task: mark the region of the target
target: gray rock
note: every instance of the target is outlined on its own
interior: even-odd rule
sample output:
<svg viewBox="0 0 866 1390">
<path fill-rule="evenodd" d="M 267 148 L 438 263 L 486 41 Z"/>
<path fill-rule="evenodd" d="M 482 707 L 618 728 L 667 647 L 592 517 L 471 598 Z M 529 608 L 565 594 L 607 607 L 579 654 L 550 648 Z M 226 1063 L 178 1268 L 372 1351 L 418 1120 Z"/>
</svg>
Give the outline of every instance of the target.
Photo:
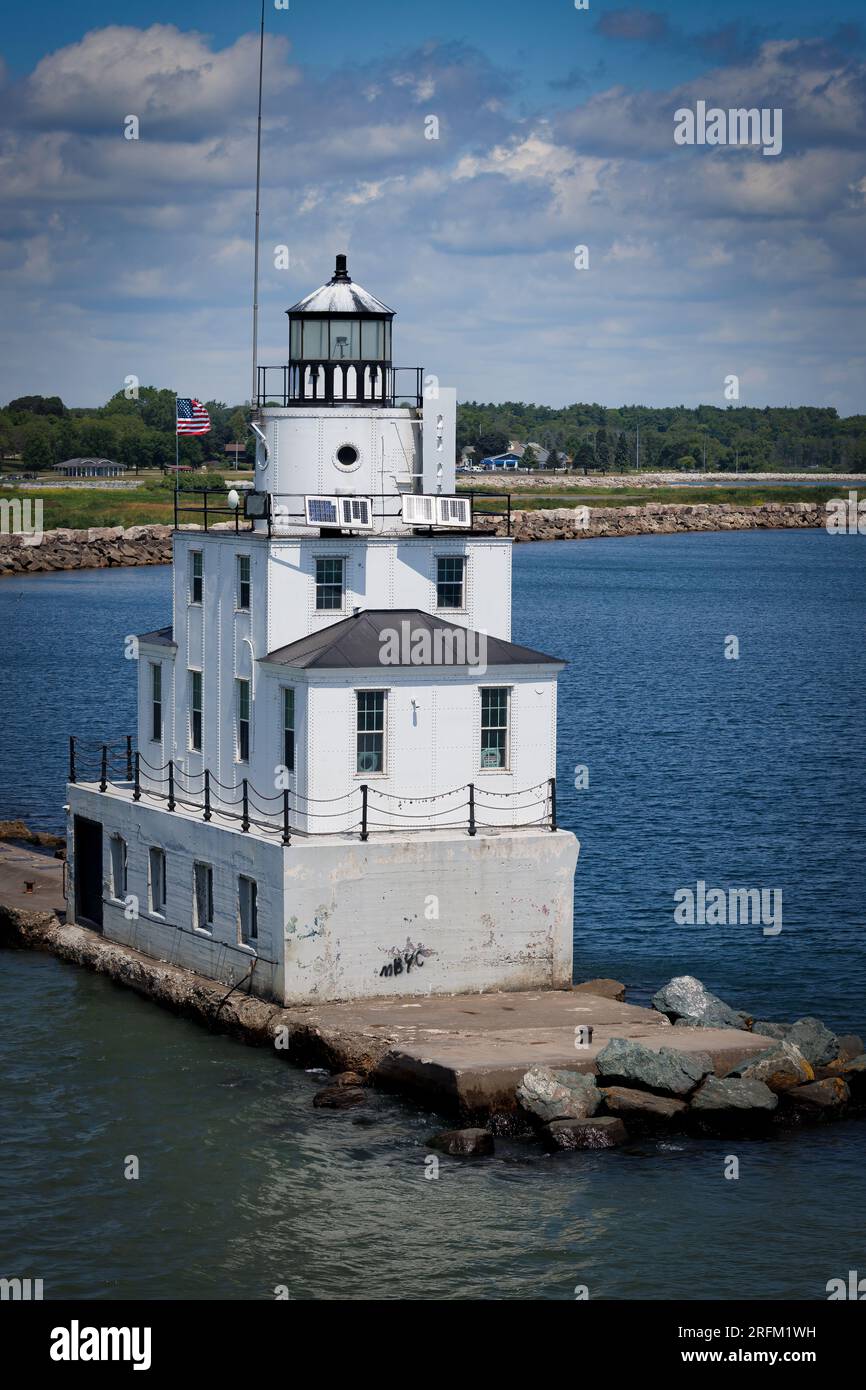
<svg viewBox="0 0 866 1390">
<path fill-rule="evenodd" d="M 429 1140 L 430 1146 L 452 1156 L 467 1157 L 491 1156 L 494 1152 L 494 1137 L 489 1131 L 479 1128 L 469 1128 L 438 1133 Z"/>
<path fill-rule="evenodd" d="M 714 1114 L 751 1111 L 771 1113 L 778 1105 L 778 1098 L 765 1083 L 759 1080 L 709 1076 L 691 1100 L 692 1111 L 710 1115 Z"/>
<path fill-rule="evenodd" d="M 746 1058 L 726 1073 L 726 1077 L 748 1079 L 762 1082 L 776 1093 L 814 1081 L 814 1071 L 798 1048 L 792 1042 L 782 1041 L 775 1046 L 762 1053 Z"/>
<path fill-rule="evenodd" d="M 792 1025 L 787 1023 L 779 1023 L 763 1021 L 755 1021 L 752 1026 L 752 1032 L 773 1039 L 782 1040 L 786 1039 Z"/>
<path fill-rule="evenodd" d="M 656 1095 L 651 1092 L 617 1086 L 602 1088 L 602 1093 L 606 1110 L 612 1114 L 625 1117 L 637 1123 L 658 1121 L 667 1122 L 675 1120 L 688 1109 L 686 1102 L 667 1096 Z"/>
<path fill-rule="evenodd" d="M 693 1026 L 743 1029 L 747 1016 L 734 1010 L 706 989 L 704 985 L 694 977 L 683 976 L 674 978 L 654 995 L 652 1001 L 653 1007 L 665 1014 L 674 1022 L 685 1021 Z"/>
<path fill-rule="evenodd" d="M 344 1071 L 331 1076 L 329 1080 L 329 1088 L 338 1087 L 352 1087 L 359 1088 L 367 1084 L 364 1076 L 357 1072 L 353 1071 Z"/>
<path fill-rule="evenodd" d="M 806 1017 L 794 1022 L 785 1040 L 796 1045 L 806 1059 L 813 1067 L 825 1065 L 835 1059 L 839 1051 L 839 1040 L 818 1018 Z"/>
<path fill-rule="evenodd" d="M 628 1134 L 624 1124 L 618 1117 L 608 1116 L 586 1119 L 567 1119 L 555 1120 L 546 1126 L 545 1137 L 548 1144 L 554 1149 L 571 1150 L 594 1150 L 612 1148 L 627 1141 Z"/>
<path fill-rule="evenodd" d="M 546 1123 L 558 1119 L 585 1119 L 595 1114 L 601 1102 L 601 1097 L 594 1076 L 590 1074 L 560 1070 L 553 1070 L 541 1066 L 531 1068 L 524 1076 L 517 1090 L 517 1097 L 521 1105 L 540 1120 Z"/>
<path fill-rule="evenodd" d="M 839 1109 L 848 1103 L 850 1096 L 849 1088 L 844 1079 L 840 1077 L 833 1077 L 794 1088 L 785 1095 L 788 1103 L 798 1109 L 816 1112 Z"/>
<path fill-rule="evenodd" d="M 632 1087 L 659 1092 L 677 1097 L 688 1095 L 714 1067 L 708 1054 L 690 1054 L 663 1047 L 656 1051 L 626 1039 L 611 1039 L 601 1051 L 596 1060 L 600 1085 Z"/>
<path fill-rule="evenodd" d="M 842 1065 L 841 1074 L 849 1087 L 852 1095 L 858 1102 L 866 1098 L 866 1052 Z"/>
<path fill-rule="evenodd" d="M 838 1060 L 843 1063 L 852 1061 L 866 1052 L 862 1038 L 857 1035 L 839 1035 L 838 1040 Z"/>
<path fill-rule="evenodd" d="M 316 1093 L 313 1098 L 313 1105 L 317 1108 L 346 1109 L 366 1103 L 367 1099 L 366 1093 L 359 1087 L 333 1085 L 325 1088 Z"/>
</svg>

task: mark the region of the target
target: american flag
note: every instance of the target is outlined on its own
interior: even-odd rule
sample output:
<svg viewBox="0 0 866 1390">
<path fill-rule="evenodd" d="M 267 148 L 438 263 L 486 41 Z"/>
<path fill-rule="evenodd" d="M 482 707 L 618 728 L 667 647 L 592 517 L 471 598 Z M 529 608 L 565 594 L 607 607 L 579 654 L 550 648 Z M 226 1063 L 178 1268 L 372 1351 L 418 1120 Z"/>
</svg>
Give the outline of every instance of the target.
<svg viewBox="0 0 866 1390">
<path fill-rule="evenodd" d="M 176 398 L 177 414 L 177 435 L 197 435 L 209 432 L 211 427 L 210 417 L 207 411 L 198 400 L 187 398 Z"/>
</svg>

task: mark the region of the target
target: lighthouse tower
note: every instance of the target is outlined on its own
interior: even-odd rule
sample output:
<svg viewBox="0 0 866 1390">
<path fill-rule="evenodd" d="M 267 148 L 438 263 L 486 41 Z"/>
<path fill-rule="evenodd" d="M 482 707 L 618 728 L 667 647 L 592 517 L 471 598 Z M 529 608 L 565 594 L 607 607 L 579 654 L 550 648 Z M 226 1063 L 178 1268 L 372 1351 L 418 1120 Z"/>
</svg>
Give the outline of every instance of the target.
<svg viewBox="0 0 866 1390">
<path fill-rule="evenodd" d="M 184 493 L 174 534 L 172 622 L 138 638 L 138 726 L 136 739 L 97 751 L 97 767 L 73 743 L 69 787 L 69 916 L 119 942 L 281 1002 L 552 987 L 571 983 L 573 879 L 578 843 L 556 823 L 556 690 L 561 660 L 511 642 L 511 544 L 502 503 L 455 491 L 455 392 L 418 368 L 397 368 L 392 353 L 394 311 L 351 279 L 342 254 L 329 281 L 290 308 L 288 362 L 260 368 L 252 426 L 257 441 L 254 485 L 218 498 Z"/>
</svg>

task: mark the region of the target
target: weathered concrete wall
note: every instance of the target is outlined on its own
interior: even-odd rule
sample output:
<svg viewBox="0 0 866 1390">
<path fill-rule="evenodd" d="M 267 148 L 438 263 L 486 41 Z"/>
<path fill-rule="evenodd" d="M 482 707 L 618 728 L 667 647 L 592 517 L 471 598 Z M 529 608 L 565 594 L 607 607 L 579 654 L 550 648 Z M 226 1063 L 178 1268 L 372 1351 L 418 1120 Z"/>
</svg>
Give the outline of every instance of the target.
<svg viewBox="0 0 866 1390">
<path fill-rule="evenodd" d="M 572 973 L 573 877 L 579 846 L 571 832 L 538 830 L 476 835 L 442 832 L 374 837 L 366 843 L 346 838 L 295 838 L 290 847 L 185 813 L 132 802 L 127 791 L 101 793 L 80 785 L 69 788 L 70 826 L 76 813 L 103 825 L 103 928 L 106 938 L 230 985 L 245 978 L 255 957 L 240 943 L 238 929 L 238 874 L 252 878 L 258 886 L 258 959 L 251 992 L 283 1003 L 540 988 L 569 988 Z M 214 917 L 212 933 L 193 929 L 193 865 L 197 861 L 213 865 Z M 149 910 L 148 851 L 152 845 L 166 850 L 167 905 L 164 917 Z M 138 899 L 133 912 L 112 894 L 110 835 L 119 833 L 127 844 L 127 894 Z M 68 914 L 75 919 L 75 853 L 70 834 Z"/>
</svg>

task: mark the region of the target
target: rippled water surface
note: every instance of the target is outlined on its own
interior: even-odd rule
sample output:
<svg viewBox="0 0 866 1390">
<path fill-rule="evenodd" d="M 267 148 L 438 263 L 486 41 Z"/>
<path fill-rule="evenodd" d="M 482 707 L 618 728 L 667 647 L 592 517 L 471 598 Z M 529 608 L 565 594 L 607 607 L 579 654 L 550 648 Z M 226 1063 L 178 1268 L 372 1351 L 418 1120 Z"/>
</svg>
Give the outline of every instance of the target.
<svg viewBox="0 0 866 1390">
<path fill-rule="evenodd" d="M 866 1264 L 865 1126 L 855 1121 L 769 1142 L 739 1144 L 740 1180 L 723 1179 L 727 1143 L 678 1141 L 595 1155 L 545 1157 L 529 1142 L 500 1143 L 495 1159 L 474 1166 L 443 1160 L 438 1181 L 425 1180 L 426 1139 L 437 1122 L 387 1098 L 374 1098 L 369 1111 L 328 1114 L 310 1107 L 318 1079 L 170 1015 L 99 979 L 43 955 L 0 953 L 1 1273 L 44 1278 L 46 1297 L 262 1298 L 284 1283 L 296 1299 L 567 1299 L 584 1283 L 593 1297 L 822 1298 L 827 1280 Z M 778 1019 L 815 1012 L 841 1031 L 866 1027 L 865 761 L 862 734 L 866 677 L 866 540 L 815 531 L 641 538 L 525 546 L 515 549 L 514 638 L 570 659 L 560 684 L 560 817 L 582 840 L 576 884 L 576 975 L 617 975 L 639 1000 L 673 973 L 694 972 L 734 1004 Z M 170 609 L 167 570 L 138 569 L 0 581 L 3 725 L 0 729 L 0 813 L 59 828 L 68 731 L 100 739 L 133 727 L 133 685 L 122 637 L 166 623 Z M 672 893 L 700 879 L 713 886 L 779 887 L 783 893 L 784 931 L 770 939 L 757 927 L 675 927 Z M 573 790 L 574 765 L 589 767 L 589 788 Z M 140 1180 L 123 1179 L 124 1158 L 139 1157 Z M 724 660 L 724 640 L 739 637 L 740 660 Z"/>
</svg>

